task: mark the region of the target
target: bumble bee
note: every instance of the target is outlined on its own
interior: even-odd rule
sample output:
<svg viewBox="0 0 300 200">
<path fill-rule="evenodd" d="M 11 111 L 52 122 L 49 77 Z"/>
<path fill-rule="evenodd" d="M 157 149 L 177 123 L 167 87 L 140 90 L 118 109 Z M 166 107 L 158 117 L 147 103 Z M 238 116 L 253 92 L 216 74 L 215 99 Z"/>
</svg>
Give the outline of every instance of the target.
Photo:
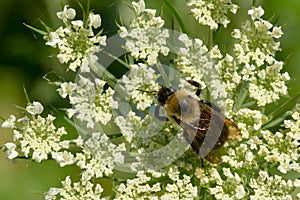
<svg viewBox="0 0 300 200">
<path fill-rule="evenodd" d="M 203 157 L 210 162 L 214 164 L 217 164 L 221 162 L 221 148 L 227 140 L 236 140 L 241 138 L 241 132 L 235 123 L 221 113 L 219 108 L 210 102 L 198 99 L 202 88 L 198 82 L 191 80 L 186 81 L 198 88 L 195 94 L 183 88 L 177 89 L 170 87 L 162 87 L 157 94 L 158 105 L 156 106 L 154 114 L 158 118 L 162 120 L 164 119 L 180 126 L 184 132 L 184 138 L 191 146 L 194 151 L 202 158 Z M 159 116 L 159 110 L 161 106 L 165 109 L 166 117 Z M 200 148 L 206 145 L 206 153 L 201 155 Z"/>
</svg>

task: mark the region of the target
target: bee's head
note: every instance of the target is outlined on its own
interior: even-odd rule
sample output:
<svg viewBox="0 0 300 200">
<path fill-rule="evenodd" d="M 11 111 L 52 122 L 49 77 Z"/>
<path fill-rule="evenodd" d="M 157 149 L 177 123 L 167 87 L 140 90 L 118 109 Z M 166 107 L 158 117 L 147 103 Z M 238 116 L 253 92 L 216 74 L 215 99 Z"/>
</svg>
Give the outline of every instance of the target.
<svg viewBox="0 0 300 200">
<path fill-rule="evenodd" d="M 162 86 L 162 88 L 158 91 L 157 95 L 157 99 L 158 101 L 161 106 L 165 105 L 166 102 L 168 98 L 169 97 L 174 94 L 176 90 L 174 88 L 170 87 L 166 87 Z"/>
</svg>

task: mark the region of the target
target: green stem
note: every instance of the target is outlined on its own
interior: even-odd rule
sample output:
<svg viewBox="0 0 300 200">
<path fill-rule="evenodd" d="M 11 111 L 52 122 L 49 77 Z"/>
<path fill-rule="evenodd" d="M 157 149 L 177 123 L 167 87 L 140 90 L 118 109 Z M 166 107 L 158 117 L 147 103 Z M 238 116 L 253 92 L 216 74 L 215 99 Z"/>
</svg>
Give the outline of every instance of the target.
<svg viewBox="0 0 300 200">
<path fill-rule="evenodd" d="M 118 84 L 116 88 L 116 86 L 118 79 L 111 73 L 99 63 L 94 64 L 90 65 L 90 67 L 96 75 L 106 82 L 111 88 L 114 88 L 115 92 L 124 98 L 128 98 L 128 94 L 125 92 L 126 90 L 122 85 Z"/>
<path fill-rule="evenodd" d="M 115 60 L 117 60 L 117 61 L 128 69 L 130 69 L 130 66 L 125 62 L 121 59 L 108 52 L 103 51 L 105 54 L 109 56 Z"/>
<path fill-rule="evenodd" d="M 252 2 L 252 6 L 255 6 L 256 4 L 256 0 L 253 0 Z"/>
<path fill-rule="evenodd" d="M 112 74 L 105 68 L 100 64 L 98 63 L 94 64 L 91 64 L 90 67 L 96 75 L 97 75 L 102 79 L 107 82 L 107 83 L 110 87 L 114 88 L 116 83 L 117 83 L 117 78 Z"/>
<path fill-rule="evenodd" d="M 209 27 L 208 36 L 208 49 L 211 50 L 213 46 L 213 32 Z"/>
<path fill-rule="evenodd" d="M 246 83 L 244 82 L 243 82 L 240 87 L 241 87 L 239 91 L 238 91 L 239 93 L 235 104 L 233 108 L 233 109 L 235 112 L 239 110 L 243 104 L 247 97 L 248 93 L 248 91 L 246 87 Z"/>
<path fill-rule="evenodd" d="M 85 19 L 85 24 L 87 27 L 88 23 L 87 24 L 90 10 L 90 0 L 87 0 L 87 2 L 85 11 L 84 15 L 85 13 L 84 21 Z"/>
<path fill-rule="evenodd" d="M 185 34 L 189 35 L 185 25 L 179 14 L 177 10 L 172 3 L 169 2 L 169 0 L 163 0 L 167 6 L 168 6 L 172 13 L 175 17 L 179 24 L 183 33 L 187 33 Z"/>
<path fill-rule="evenodd" d="M 25 86 L 23 86 L 23 89 L 24 93 L 27 103 L 30 103 L 30 100 L 27 92 Z"/>
</svg>

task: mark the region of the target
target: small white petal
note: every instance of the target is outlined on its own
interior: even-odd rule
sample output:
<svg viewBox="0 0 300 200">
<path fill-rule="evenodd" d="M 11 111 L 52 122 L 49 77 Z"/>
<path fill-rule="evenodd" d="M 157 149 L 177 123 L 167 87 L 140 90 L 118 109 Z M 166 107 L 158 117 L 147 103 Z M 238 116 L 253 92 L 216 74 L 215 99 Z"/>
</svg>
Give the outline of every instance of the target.
<svg viewBox="0 0 300 200">
<path fill-rule="evenodd" d="M 2 123 L 2 127 L 5 128 L 14 128 L 14 123 L 15 125 L 14 121 L 15 123 L 16 117 L 14 115 L 10 115 L 8 119 L 4 122 Z"/>
<path fill-rule="evenodd" d="M 32 104 L 26 107 L 26 111 L 31 114 L 33 115 L 40 114 L 42 113 L 44 108 L 43 107 L 41 104 L 42 103 L 37 102 L 33 102 Z"/>
<path fill-rule="evenodd" d="M 101 26 L 101 18 L 99 14 L 96 14 L 96 15 L 92 13 L 90 13 L 89 16 L 89 22 L 90 26 L 94 26 L 92 27 L 97 28 Z"/>
<path fill-rule="evenodd" d="M 18 152 L 16 150 L 15 152 L 16 145 L 13 143 L 6 143 L 4 146 L 7 148 L 6 153 L 6 157 L 9 159 L 13 159 L 18 156 Z"/>
<path fill-rule="evenodd" d="M 77 30 L 81 27 L 83 27 L 83 21 L 81 20 L 75 20 L 77 21 L 72 21 L 71 23 L 76 30 Z"/>
</svg>

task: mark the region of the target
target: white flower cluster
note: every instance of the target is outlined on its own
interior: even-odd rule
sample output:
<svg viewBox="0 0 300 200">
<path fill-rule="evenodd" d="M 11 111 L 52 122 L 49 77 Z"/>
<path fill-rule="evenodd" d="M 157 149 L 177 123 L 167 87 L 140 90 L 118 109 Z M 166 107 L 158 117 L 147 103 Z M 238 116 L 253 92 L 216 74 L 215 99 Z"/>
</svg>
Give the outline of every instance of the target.
<svg viewBox="0 0 300 200">
<path fill-rule="evenodd" d="M 232 3 L 231 0 L 190 0 L 187 4 L 187 5 L 192 7 L 191 11 L 193 15 L 198 22 L 198 23 L 202 25 L 206 25 L 210 27 L 210 29 L 215 30 L 218 28 L 219 24 L 223 25 L 226 28 L 230 21 L 227 15 L 229 11 L 234 14 L 237 12 L 238 6 Z"/>
<path fill-rule="evenodd" d="M 48 192 L 45 195 L 45 200 L 54 200 L 58 199 L 71 200 L 87 199 L 92 200 L 100 200 L 103 189 L 99 184 L 94 184 L 88 181 L 86 182 L 78 182 L 72 183 L 72 181 L 70 177 L 68 177 L 70 176 L 66 177 L 65 181 L 62 181 L 62 188 L 53 188 L 55 187 L 50 188 Z"/>
<path fill-rule="evenodd" d="M 254 61 L 258 68 L 263 65 L 266 60 L 269 64 L 273 63 L 275 54 L 276 51 L 280 50 L 280 42 L 276 41 L 276 39 L 279 39 L 282 35 L 281 27 L 274 26 L 269 22 L 261 18 L 265 11 L 260 7 L 249 9 L 248 13 L 251 17 L 251 21 L 249 20 L 245 21 L 243 25 L 241 30 L 235 28 L 232 34 L 233 37 L 239 40 L 240 44 L 235 44 L 234 49 L 239 63 L 248 64 L 252 61 Z"/>
<path fill-rule="evenodd" d="M 151 180 L 151 177 L 147 176 L 143 171 L 139 171 L 134 179 L 128 179 L 125 184 L 121 183 L 117 189 L 117 194 L 116 192 L 115 200 L 139 199 L 149 199 L 153 200 L 158 199 L 157 194 L 157 192 L 161 191 L 161 187 L 159 182 L 151 186 L 147 183 Z"/>
<path fill-rule="evenodd" d="M 68 175 L 60 188 L 50 188 L 45 195 L 46 200 L 63 199 L 101 199 L 103 189 L 96 181 L 107 175 L 117 187 L 109 198 L 122 199 L 149 199 L 153 200 L 186 199 L 259 199 L 292 199 L 297 196 L 300 200 L 300 177 L 288 178 L 295 173 L 300 174 L 300 110 L 294 111 L 278 130 L 273 132 L 263 129 L 267 116 L 263 114 L 261 107 L 278 100 L 281 95 L 287 94 L 286 81 L 290 79 L 288 73 L 281 73 L 284 63 L 275 59 L 275 52 L 281 49 L 278 40 L 283 34 L 280 27 L 276 27 L 262 18 L 264 12 L 261 7 L 253 8 L 248 11 L 250 17 L 240 29 L 234 29 L 231 35 L 239 41 L 234 46 L 234 53 L 222 55 L 217 45 L 209 49 L 200 39 L 190 39 L 184 33 L 177 38 L 184 45 L 178 48 L 177 57 L 174 61 L 182 76 L 200 83 L 203 89 L 207 88 L 211 100 L 220 100 L 219 104 L 225 108 L 225 117 L 233 117 L 242 134 L 241 140 L 233 142 L 229 141 L 221 148 L 223 162 L 218 165 L 212 164 L 204 160 L 205 167 L 201 167 L 201 161 L 184 139 L 183 130 L 178 130 L 175 124 L 167 122 L 158 123 L 152 114 L 147 113 L 147 108 L 151 111 L 154 98 L 152 93 L 159 91 L 160 67 L 156 72 L 150 65 L 159 64 L 159 54 L 166 56 L 170 53 L 167 45 L 168 31 L 161 29 L 165 23 L 161 17 L 156 17 L 156 10 L 145 8 L 144 0 L 132 3 L 136 17 L 127 28 L 120 26 L 119 35 L 127 40 L 124 46 L 134 59 L 144 62 L 130 65 L 130 71 L 119 80 L 120 88 L 113 89 L 107 86 L 105 81 L 95 78 L 90 79 L 84 74 L 79 75 L 77 82 L 63 82 L 57 91 L 64 98 L 68 97 L 72 108 L 67 109 L 68 117 L 76 119 L 85 125 L 84 130 L 97 128 L 108 129 L 112 127 L 118 130 L 115 135 L 94 131 L 86 138 L 79 137 L 74 140 L 62 140 L 67 133 L 64 128 L 56 128 L 54 124 L 55 117 L 51 115 L 42 118 L 43 106 L 35 101 L 26 107 L 26 116 L 19 119 L 12 115 L 1 126 L 13 129 L 14 143 L 9 142 L 2 147 L 6 152 L 6 156 L 10 159 L 17 158 L 20 152 L 38 162 L 52 157 L 62 167 L 69 165 L 77 165 L 82 172 L 79 182 L 72 182 Z M 59 49 L 58 57 L 61 63 L 69 63 L 69 69 L 75 71 L 80 66 L 82 72 L 89 72 L 89 64 L 97 62 L 97 58 L 94 54 L 101 51 L 100 45 L 105 46 L 106 37 L 93 34 L 93 30 L 101 26 L 101 17 L 90 12 L 85 22 L 75 19 L 76 11 L 66 5 L 62 12 L 57 13 L 58 18 L 62 20 L 65 26 L 57 29 L 46 37 L 46 44 Z M 190 0 L 189 5 L 195 18 L 200 24 L 209 26 L 211 30 L 215 30 L 221 25 L 225 27 L 229 24 L 228 12 L 236 13 L 238 7 L 229 0 Z M 136 176 L 125 181 L 113 173 L 116 166 L 136 171 Z M 162 166 L 159 170 L 139 170 L 145 166 L 151 169 L 157 166 Z M 124 95 L 126 103 L 116 102 Z M 71 144 L 75 146 L 74 152 L 70 150 Z M 129 151 L 134 152 L 128 160 Z M 137 110 L 127 102 L 136 105 Z M 113 114 L 119 114 L 113 120 Z M 191 150 L 182 154 L 187 149 Z M 188 83 L 184 81 L 183 86 Z"/>
<path fill-rule="evenodd" d="M 124 84 L 127 92 L 129 93 L 129 95 L 136 105 L 139 110 L 144 110 L 150 106 L 153 102 L 153 95 L 149 92 L 158 91 L 159 86 L 157 82 L 158 76 L 153 69 L 148 66 L 147 65 L 142 63 L 137 63 L 139 64 L 135 64 L 131 65 L 131 69 L 129 73 L 128 74 L 123 76 L 120 83 Z"/>
<path fill-rule="evenodd" d="M 260 130 L 261 127 L 264 122 L 266 122 L 267 118 L 267 117 L 257 110 L 253 110 L 246 108 L 241 108 L 236 114 L 236 116 L 235 121 L 236 121 L 238 126 L 241 131 L 242 135 L 243 138 L 247 139 L 257 134 L 256 130 L 257 131 Z"/>
<path fill-rule="evenodd" d="M 183 76 L 196 81 L 199 82 L 202 87 L 202 89 L 206 87 L 210 90 L 212 99 L 220 101 L 227 97 L 227 93 L 225 87 L 226 83 L 219 74 L 218 70 L 222 73 L 220 65 L 224 64 L 220 62 L 217 70 L 215 66 L 215 61 L 223 57 L 217 46 L 215 46 L 210 50 L 204 45 L 202 40 L 198 39 L 189 39 L 186 34 L 181 34 L 178 39 L 184 44 L 184 47 L 179 48 L 178 55 L 175 61 Z"/>
<path fill-rule="evenodd" d="M 67 83 L 65 82 L 61 84 L 58 90 L 59 94 L 64 98 L 69 97 L 70 103 L 74 107 L 67 110 L 69 118 L 74 117 L 82 122 L 86 122 L 87 128 L 94 128 L 95 124 L 98 123 L 105 125 L 110 121 L 112 116 L 111 111 L 118 107 L 118 103 L 113 99 L 114 91 L 110 88 L 104 89 L 105 82 L 101 80 L 96 78 L 93 83 L 90 79 L 80 75 L 79 79 L 77 84 L 71 82 Z"/>
<path fill-rule="evenodd" d="M 130 143 L 132 148 L 137 148 L 134 140 L 138 138 L 139 137 L 147 138 L 147 136 L 149 136 L 153 135 L 157 132 L 156 128 L 157 124 L 153 123 L 152 122 L 152 127 L 150 121 L 154 119 L 150 115 L 146 115 L 143 119 L 134 112 L 130 110 L 126 117 L 122 116 L 119 116 L 115 118 L 115 122 L 120 129 L 121 132 L 127 142 Z"/>
<path fill-rule="evenodd" d="M 66 6 L 65 6 L 63 11 L 57 13 L 58 18 L 62 20 L 65 26 L 66 27 L 60 27 L 55 31 L 50 33 L 44 38 L 47 40 L 46 44 L 55 48 L 58 48 L 59 52 L 57 55 L 57 57 L 61 63 L 69 63 L 69 70 L 75 71 L 79 67 L 87 71 L 89 70 L 88 65 L 97 61 L 97 58 L 94 54 L 101 51 L 100 45 L 105 46 L 106 44 L 106 36 L 95 35 L 92 28 L 99 28 L 101 25 L 101 19 L 99 14 L 94 14 L 90 12 L 86 26 L 82 20 L 72 20 L 75 18 L 76 14 L 75 10 Z"/>
<path fill-rule="evenodd" d="M 39 162 L 48 159 L 49 155 L 54 155 L 60 151 L 60 150 L 69 148 L 69 141 L 61 141 L 61 136 L 68 134 L 63 127 L 57 129 L 54 124 L 55 116 L 49 115 L 45 118 L 39 115 L 43 110 L 43 106 L 38 102 L 34 102 L 27 106 L 26 110 L 28 114 L 24 117 L 17 120 L 15 116 L 11 115 L 8 120 L 3 123 L 2 127 L 6 128 L 10 128 L 14 129 L 13 135 L 14 141 L 20 143 L 20 149 L 23 153 L 25 157 L 31 156 L 34 161 Z M 13 159 L 18 156 L 18 152 L 15 150 L 17 146 L 13 143 L 5 143 L 6 150 L 6 154 L 9 159 Z"/>
<path fill-rule="evenodd" d="M 261 139 L 260 144 L 258 150 L 258 155 L 263 156 L 264 160 L 271 163 L 271 165 L 275 165 L 275 167 L 278 162 L 278 169 L 280 172 L 285 174 L 290 171 L 296 171 L 300 172 L 300 167 L 299 163 L 300 155 L 300 111 L 295 111 L 292 115 L 292 120 L 284 120 L 284 126 L 286 129 L 286 131 L 277 132 L 273 134 L 269 131 L 262 131 L 263 138 Z"/>
<path fill-rule="evenodd" d="M 178 37 L 178 40 L 182 42 L 184 45 L 184 47 L 180 48 L 178 53 L 178 57 L 176 60 L 178 66 L 181 70 L 183 74 L 184 75 L 196 80 L 201 80 L 203 76 L 202 77 L 203 72 L 201 72 L 201 68 L 210 69 L 212 68 L 212 64 L 208 56 L 208 48 L 204 45 L 202 40 L 198 39 L 197 38 L 193 40 L 188 38 L 187 34 L 183 34 Z"/>
<path fill-rule="evenodd" d="M 181 34 L 178 39 L 184 44 L 184 47 L 180 48 L 176 60 L 177 65 L 182 73 L 183 77 L 188 77 L 200 83 L 203 88 L 206 87 L 205 80 L 203 80 L 209 71 L 211 71 L 213 67 L 213 64 L 209 57 L 208 53 L 209 51 L 207 47 L 203 44 L 202 40 L 198 39 L 197 38 L 193 40 L 188 38 L 189 37 L 185 34 Z"/>
<path fill-rule="evenodd" d="M 236 114 L 235 120 L 241 131 L 243 140 L 245 140 L 239 146 L 227 148 L 227 155 L 222 156 L 223 163 L 228 163 L 230 167 L 238 169 L 252 169 L 257 167 L 256 158 L 261 158 L 257 154 L 257 147 L 263 142 L 259 139 L 257 135 L 260 134 L 262 125 L 267 119 L 265 115 L 261 114 L 262 113 L 258 111 L 245 108 L 239 110 Z"/>
<path fill-rule="evenodd" d="M 293 192 L 295 188 L 300 188 L 300 180 L 298 179 L 293 180 L 289 179 L 290 180 L 285 180 L 280 176 L 276 175 L 272 176 L 271 177 L 267 171 L 260 171 L 257 179 L 252 178 L 250 179 L 249 186 L 254 190 L 254 194 L 249 196 L 251 200 L 270 199 L 279 200 L 284 199 L 289 200 L 293 200 L 292 192 Z M 300 197 L 300 193 L 298 193 L 297 198 L 298 200 Z"/>
<path fill-rule="evenodd" d="M 126 38 L 126 42 L 124 46 L 125 50 L 131 52 L 132 57 L 136 59 L 140 59 L 145 60 L 149 65 L 153 65 L 157 63 L 157 59 L 160 53 L 165 56 L 167 56 L 169 52 L 169 49 L 166 45 L 166 40 L 169 36 L 168 30 L 161 29 L 164 24 L 164 22 L 161 17 L 155 17 L 156 10 L 152 9 L 145 9 L 145 5 L 144 0 L 139 0 L 139 2 L 132 2 L 133 7 L 136 17 L 131 23 L 128 29 L 122 25 L 120 28 L 119 33 L 122 38 Z"/>
<path fill-rule="evenodd" d="M 197 198 L 198 194 L 198 190 L 197 187 L 192 185 L 191 181 L 191 177 L 185 174 L 184 173 L 182 178 L 180 178 L 180 173 L 177 168 L 169 168 L 169 170 L 167 174 L 170 179 L 173 183 L 168 183 L 165 187 L 165 191 L 163 195 L 159 198 L 163 200 L 174 199 L 178 200 L 183 199 L 192 199 L 190 200 Z"/>
<path fill-rule="evenodd" d="M 124 163 L 124 155 L 121 153 L 126 150 L 124 142 L 118 145 L 113 144 L 106 135 L 98 132 L 94 132 L 88 140 L 84 142 L 79 137 L 76 141 L 77 145 L 82 148 L 82 153 L 77 153 L 74 159 L 76 163 L 76 165 L 80 167 L 84 171 L 82 175 L 81 181 L 87 181 L 93 178 L 93 177 L 97 178 L 102 177 L 105 175 L 110 175 L 113 173 L 113 169 L 115 165 Z"/>
<path fill-rule="evenodd" d="M 275 60 L 275 53 L 280 50 L 280 42 L 277 41 L 282 35 L 281 27 L 274 26 L 269 22 L 261 18 L 265 11 L 260 7 L 249 9 L 248 13 L 251 17 L 252 20 L 247 20 L 243 25 L 241 30 L 235 28 L 231 35 L 240 41 L 234 45 L 234 49 L 238 64 L 244 65 L 241 74 L 243 80 L 249 81 L 249 91 L 250 97 L 254 98 L 259 106 L 264 106 L 279 99 L 279 95 L 287 95 L 287 88 L 285 84 L 290 78 L 287 72 L 281 74 L 283 63 Z"/>
<path fill-rule="evenodd" d="M 192 200 L 197 198 L 197 187 L 192 185 L 191 181 L 191 177 L 185 174 L 181 179 L 179 175 L 180 173 L 177 168 L 169 168 L 166 177 L 165 173 L 153 172 L 151 176 L 147 176 L 143 171 L 139 171 L 136 178 L 132 179 L 128 179 L 125 184 L 120 184 L 115 199 L 121 200 L 122 199 L 138 199 L 167 200 L 171 199 L 178 200 L 183 199 Z M 165 178 L 165 182 L 168 184 L 162 184 L 158 182 L 152 185 L 151 186 L 149 182 L 153 179 L 158 178 Z"/>
<path fill-rule="evenodd" d="M 282 70 L 283 66 L 283 62 L 279 62 L 275 61 L 272 65 L 265 67 L 267 68 L 256 72 L 256 77 L 252 77 L 250 81 L 249 87 L 249 91 L 250 97 L 254 98 L 257 102 L 258 106 L 263 106 L 270 103 L 277 101 L 280 97 L 280 95 L 287 95 L 287 86 L 285 85 L 286 81 L 290 80 L 290 78 L 287 72 L 286 72 L 282 74 L 279 72 Z"/>
<path fill-rule="evenodd" d="M 224 163 L 228 163 L 231 168 L 239 171 L 249 169 L 245 174 L 250 173 L 250 175 L 259 178 L 251 178 L 249 185 L 255 192 L 250 194 L 250 199 L 259 199 L 259 197 L 273 197 L 273 199 L 292 199 L 291 192 L 295 191 L 297 187 L 300 188 L 299 179 L 291 180 L 286 180 L 279 175 L 269 176 L 267 171 L 259 171 L 258 175 L 255 174 L 261 162 L 265 163 L 266 165 L 276 167 L 280 173 L 285 174 L 292 172 L 299 172 L 300 170 L 299 160 L 300 146 L 300 117 L 299 110 L 296 111 L 291 115 L 293 119 L 284 121 L 284 130 L 273 133 L 268 130 L 261 130 L 261 127 L 264 116 L 260 112 L 247 109 L 241 109 L 238 113 L 237 120 L 243 134 L 244 142 L 234 148 L 230 148 L 227 150 L 227 154 L 222 157 Z"/>
<path fill-rule="evenodd" d="M 246 191 L 244 187 L 243 178 L 238 173 L 234 172 L 232 172 L 230 168 L 223 168 L 222 170 L 218 171 L 218 170 L 214 168 L 210 168 L 207 172 L 202 168 L 196 168 L 195 172 L 195 176 L 199 179 L 200 183 L 200 187 L 201 186 L 209 190 L 210 194 L 214 196 L 217 199 L 246 199 Z"/>
<path fill-rule="evenodd" d="M 218 62 L 215 66 L 216 69 L 218 73 L 222 78 L 223 84 L 223 86 L 226 92 L 231 94 L 231 97 L 235 91 L 241 80 L 241 77 L 237 71 L 238 70 L 238 66 L 231 55 L 227 54 L 226 55 L 226 56 Z"/>
</svg>

